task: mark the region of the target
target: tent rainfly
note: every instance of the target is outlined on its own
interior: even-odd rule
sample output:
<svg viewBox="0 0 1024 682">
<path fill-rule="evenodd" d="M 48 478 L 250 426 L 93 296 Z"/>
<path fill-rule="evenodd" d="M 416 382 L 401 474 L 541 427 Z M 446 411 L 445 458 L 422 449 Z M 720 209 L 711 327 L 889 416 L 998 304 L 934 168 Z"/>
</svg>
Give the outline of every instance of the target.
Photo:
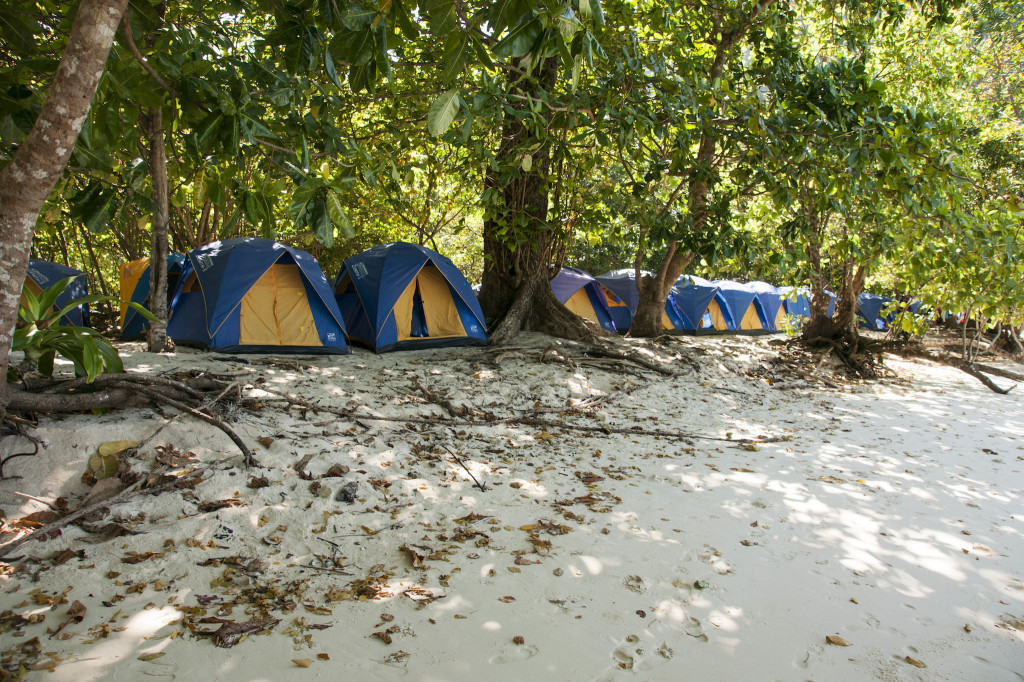
<svg viewBox="0 0 1024 682">
<path fill-rule="evenodd" d="M 755 291 L 743 284 L 729 280 L 716 280 L 712 283 L 720 288 L 720 294 L 725 299 L 729 309 L 731 318 L 728 330 L 733 332 L 745 334 L 759 334 L 770 333 L 765 326 L 766 315 Z"/>
<path fill-rule="evenodd" d="M 238 238 L 212 243 L 189 251 L 173 297 L 167 332 L 177 344 L 199 346 L 222 352 L 252 352 L 346 354 L 349 350 L 344 338 L 344 328 L 330 286 L 315 259 L 304 251 L 270 240 L 258 238 Z"/>
<path fill-rule="evenodd" d="M 760 303 L 764 316 L 761 320 L 763 328 L 770 333 L 778 332 L 783 325 L 785 314 L 783 303 L 783 295 L 778 287 L 763 281 L 751 281 L 745 285 L 755 292 Z"/>
<path fill-rule="evenodd" d="M 123 302 L 130 301 L 143 305 L 148 311 L 151 279 L 148 256 L 120 265 L 120 294 L 122 302 L 120 308 L 121 339 L 138 338 L 144 334 L 149 325 L 148 321 L 133 308 Z M 168 310 L 172 300 L 177 282 L 184 266 L 185 255 L 176 253 L 167 255 L 167 288 Z"/>
<path fill-rule="evenodd" d="M 361 343 L 378 353 L 395 350 L 488 344 L 483 313 L 475 295 L 464 275 L 449 259 L 428 248 L 403 242 L 375 246 L 346 260 L 335 281 L 334 296 L 343 317 L 350 341 Z"/>
<path fill-rule="evenodd" d="M 617 332 L 610 308 L 600 285 L 593 276 L 586 272 L 575 268 L 563 266 L 558 273 L 550 282 L 551 289 L 559 301 L 577 315 L 597 323 L 606 330 L 613 333 Z"/>
<path fill-rule="evenodd" d="M 692 275 L 682 275 L 673 286 L 675 303 L 683 318 L 685 330 L 698 334 L 724 332 L 729 328 L 726 320 L 730 318 L 726 301 L 721 295 L 719 287 L 703 278 Z"/>
</svg>

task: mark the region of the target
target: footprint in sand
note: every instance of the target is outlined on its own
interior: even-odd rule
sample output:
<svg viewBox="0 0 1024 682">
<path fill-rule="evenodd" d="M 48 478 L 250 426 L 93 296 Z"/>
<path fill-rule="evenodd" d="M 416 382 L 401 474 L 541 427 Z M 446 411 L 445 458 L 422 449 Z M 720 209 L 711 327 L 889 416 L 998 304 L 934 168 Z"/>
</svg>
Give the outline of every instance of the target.
<svg viewBox="0 0 1024 682">
<path fill-rule="evenodd" d="M 698 554 L 698 558 L 705 563 L 712 563 L 721 555 L 719 551 L 713 547 L 708 546 Z"/>
<path fill-rule="evenodd" d="M 823 651 L 823 646 L 815 645 L 808 648 L 805 655 L 793 661 L 794 667 L 804 669 L 808 668 L 812 657 L 817 658 Z"/>
<path fill-rule="evenodd" d="M 632 670 L 635 662 L 633 650 L 626 646 L 622 646 L 615 649 L 612 656 L 614 661 L 620 669 L 627 670 Z"/>
<path fill-rule="evenodd" d="M 683 623 L 683 629 L 686 634 L 702 642 L 707 642 L 708 638 L 704 632 L 699 620 L 693 617 L 688 617 Z"/>
<path fill-rule="evenodd" d="M 527 660 L 535 656 L 538 652 L 537 647 L 532 645 L 518 645 L 507 647 L 500 653 L 490 658 L 488 663 L 495 664 L 504 664 L 520 662 Z"/>
</svg>

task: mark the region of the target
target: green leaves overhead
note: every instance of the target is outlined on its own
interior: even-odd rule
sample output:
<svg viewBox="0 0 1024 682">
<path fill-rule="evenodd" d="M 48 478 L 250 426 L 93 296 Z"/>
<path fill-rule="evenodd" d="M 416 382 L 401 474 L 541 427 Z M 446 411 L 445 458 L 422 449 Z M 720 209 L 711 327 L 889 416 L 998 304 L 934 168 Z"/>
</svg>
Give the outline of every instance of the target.
<svg viewBox="0 0 1024 682">
<path fill-rule="evenodd" d="M 527 14 L 522 16 L 517 24 L 500 40 L 494 46 L 493 51 L 496 56 L 503 59 L 512 58 L 521 58 L 533 50 L 544 30 L 542 23 L 538 17 Z"/>
</svg>

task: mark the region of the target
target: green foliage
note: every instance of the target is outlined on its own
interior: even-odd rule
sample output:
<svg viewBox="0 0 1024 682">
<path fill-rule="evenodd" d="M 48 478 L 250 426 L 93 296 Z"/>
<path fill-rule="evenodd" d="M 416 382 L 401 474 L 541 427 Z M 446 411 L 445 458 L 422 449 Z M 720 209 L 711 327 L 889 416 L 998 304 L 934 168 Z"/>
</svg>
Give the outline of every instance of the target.
<svg viewBox="0 0 1024 682">
<path fill-rule="evenodd" d="M 93 295 L 72 300 L 59 309 L 55 308 L 56 299 L 62 294 L 75 278 L 71 277 L 59 281 L 38 296 L 34 295 L 27 285 L 23 288 L 22 299 L 13 339 L 12 350 L 24 352 L 25 363 L 45 376 L 52 376 L 55 356 L 59 354 L 73 363 L 76 376 L 86 376 L 90 382 L 102 373 L 116 373 L 124 370 L 118 353 L 95 329 L 77 326 L 59 326 L 58 322 L 62 317 L 80 306 L 103 301 L 117 300 L 107 296 Z M 125 302 L 151 322 L 157 320 L 152 314 L 138 303 Z"/>
</svg>

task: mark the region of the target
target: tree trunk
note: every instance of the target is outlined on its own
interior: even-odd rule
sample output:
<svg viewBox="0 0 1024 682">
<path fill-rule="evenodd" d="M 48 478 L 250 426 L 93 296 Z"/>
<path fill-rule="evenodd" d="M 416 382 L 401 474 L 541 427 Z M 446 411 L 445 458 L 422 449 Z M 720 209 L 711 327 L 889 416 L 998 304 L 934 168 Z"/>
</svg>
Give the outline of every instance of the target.
<svg viewBox="0 0 1024 682">
<path fill-rule="evenodd" d="M 639 275 L 639 262 L 637 266 L 638 305 L 630 327 L 630 335 L 638 337 L 654 337 L 663 333 L 661 322 L 663 310 L 672 286 L 695 256 L 691 251 L 679 252 L 677 241 L 671 241 L 665 257 L 655 277 L 642 280 Z M 696 158 L 687 183 L 688 208 L 691 218 L 691 232 L 696 235 L 701 234 L 708 220 L 708 196 L 711 189 L 709 179 L 716 166 L 716 157 L 718 134 L 711 126 L 702 130 Z M 708 71 L 708 82 L 721 77 L 725 71 L 730 53 L 773 0 L 759 0 L 748 15 L 730 30 L 720 33 L 715 55 Z M 683 184 L 679 185 L 660 211 L 663 217 L 670 209 Z"/>
<path fill-rule="evenodd" d="M 127 0 L 82 0 L 72 25 L 62 57 L 45 102 L 33 127 L 7 165 L 0 172 L 0 378 L 5 378 L 22 286 L 26 275 L 34 228 L 41 207 L 66 166 L 90 107 Z M 6 389 L 0 403 L 6 400 Z"/>
<path fill-rule="evenodd" d="M 490 169 L 485 180 L 485 188 L 500 190 L 503 201 L 503 212 L 486 220 L 484 226 L 484 244 L 485 266 L 483 274 L 480 303 L 491 328 L 491 343 L 504 344 L 522 330 L 538 331 L 572 339 L 591 337 L 597 331 L 560 304 L 547 284 L 556 271 L 550 266 L 560 257 L 563 245 L 548 224 L 548 175 L 550 167 L 550 148 L 544 144 L 534 151 L 530 148 L 538 140 L 524 120 L 508 114 L 503 123 L 501 144 L 496 157 L 507 169 L 517 164 L 525 152 L 532 156 L 530 169 L 514 172 Z M 536 81 L 527 81 L 516 87 L 516 93 L 534 100 L 541 89 L 549 90 L 554 85 L 557 68 L 555 59 L 548 59 L 539 69 Z"/>
<path fill-rule="evenodd" d="M 148 132 L 150 147 L 150 173 L 152 185 L 154 212 L 152 227 L 150 257 L 150 284 L 149 309 L 159 321 L 150 322 L 148 336 L 148 351 L 153 352 L 162 352 L 169 349 L 166 328 L 168 314 L 167 305 L 167 257 L 169 252 L 168 231 L 169 220 L 167 168 L 164 131 L 161 108 L 155 108 L 147 116 Z"/>
<path fill-rule="evenodd" d="M 641 277 L 637 272 L 638 302 L 629 331 L 629 336 L 651 338 L 663 334 L 662 318 L 667 299 L 672 288 L 684 270 L 695 259 L 692 252 L 680 252 L 676 243 L 672 242 L 669 248 L 669 253 L 654 277 Z"/>
</svg>

